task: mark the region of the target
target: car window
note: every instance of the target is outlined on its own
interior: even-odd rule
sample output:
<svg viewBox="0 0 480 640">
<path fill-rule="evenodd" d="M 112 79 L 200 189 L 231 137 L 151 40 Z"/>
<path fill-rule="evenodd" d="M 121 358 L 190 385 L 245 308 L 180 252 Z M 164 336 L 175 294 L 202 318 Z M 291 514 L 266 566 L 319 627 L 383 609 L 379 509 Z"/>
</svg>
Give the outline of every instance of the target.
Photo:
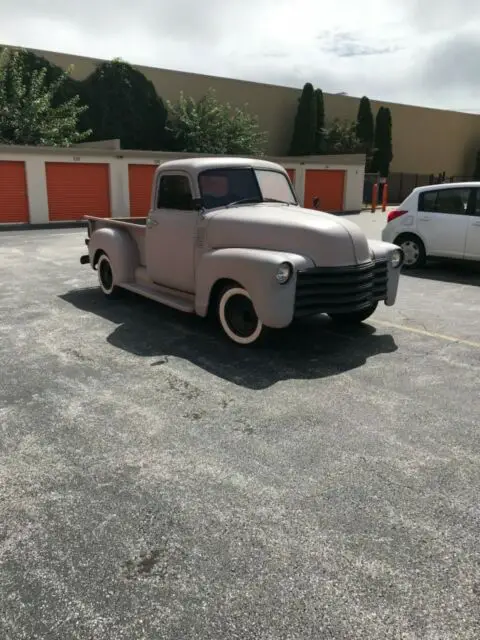
<svg viewBox="0 0 480 640">
<path fill-rule="evenodd" d="M 419 202 L 419 211 L 444 213 L 449 214 L 466 215 L 467 211 L 471 188 L 449 188 L 445 189 L 432 190 L 422 193 Z"/>
<path fill-rule="evenodd" d="M 455 189 L 449 189 L 439 190 L 437 196 L 435 207 L 437 212 L 464 215 L 467 213 L 468 202 L 470 194 L 470 189 L 466 188 L 459 188 Z"/>
<path fill-rule="evenodd" d="M 157 202 L 157 209 L 190 210 L 193 208 L 192 203 L 192 195 L 188 177 L 183 175 L 161 175 L 158 191 Z"/>
<path fill-rule="evenodd" d="M 476 192 L 474 202 L 473 215 L 478 216 L 480 216 L 480 189 L 478 188 L 474 191 Z"/>
<path fill-rule="evenodd" d="M 296 199 L 289 182 L 284 174 L 278 171 L 267 170 L 261 169 L 263 170 L 255 170 L 255 172 L 264 200 L 272 199 L 291 204 L 297 204 Z"/>
<path fill-rule="evenodd" d="M 418 210 L 424 212 L 435 212 L 435 204 L 437 196 L 438 191 L 431 191 L 421 192 L 419 196 L 419 203 Z"/>
<path fill-rule="evenodd" d="M 262 196 L 254 172 L 249 168 L 220 168 L 206 170 L 199 175 L 199 187 L 203 203 L 206 209 L 228 206 L 230 204 L 242 200 L 261 200 Z"/>
</svg>

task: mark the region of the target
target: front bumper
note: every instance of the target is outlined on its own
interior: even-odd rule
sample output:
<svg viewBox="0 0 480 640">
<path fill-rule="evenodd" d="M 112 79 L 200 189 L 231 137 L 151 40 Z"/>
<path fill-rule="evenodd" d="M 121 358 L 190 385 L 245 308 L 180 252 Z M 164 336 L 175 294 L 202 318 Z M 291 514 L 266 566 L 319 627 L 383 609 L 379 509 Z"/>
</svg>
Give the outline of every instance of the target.
<svg viewBox="0 0 480 640">
<path fill-rule="evenodd" d="M 388 259 L 379 259 L 359 265 L 343 267 L 316 267 L 297 272 L 297 277 L 294 315 L 296 318 L 323 313 L 339 314 L 360 311 L 371 306 L 376 302 L 387 299 L 388 279 Z"/>
</svg>

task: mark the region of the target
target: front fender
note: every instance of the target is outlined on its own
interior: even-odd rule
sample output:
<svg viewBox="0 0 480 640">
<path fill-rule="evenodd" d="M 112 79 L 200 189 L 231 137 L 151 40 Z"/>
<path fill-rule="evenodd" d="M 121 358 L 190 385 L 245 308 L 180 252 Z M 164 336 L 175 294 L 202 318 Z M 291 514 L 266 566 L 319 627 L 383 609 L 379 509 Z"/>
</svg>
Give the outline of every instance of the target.
<svg viewBox="0 0 480 640">
<path fill-rule="evenodd" d="M 288 326 L 293 319 L 296 287 L 296 271 L 315 266 L 310 259 L 300 255 L 290 253 L 251 249 L 232 248 L 215 250 L 204 254 L 197 266 L 196 279 L 196 294 L 195 305 L 197 314 L 203 316 L 207 315 L 213 288 L 220 280 L 229 280 L 238 283 L 249 293 L 258 316 L 266 327 L 281 328 Z M 295 272 L 289 282 L 283 285 L 278 284 L 275 277 L 278 266 L 284 262 L 290 262 Z"/>
<path fill-rule="evenodd" d="M 134 281 L 135 268 L 139 265 L 139 255 L 137 245 L 130 236 L 127 231 L 117 228 L 104 227 L 94 231 L 90 239 L 89 246 L 90 263 L 94 269 L 96 267 L 95 260 L 99 250 L 107 254 L 112 266 L 114 284 L 118 285 L 125 282 L 130 282 Z"/>
<path fill-rule="evenodd" d="M 392 267 L 390 258 L 393 251 L 400 249 L 397 245 L 381 241 L 373 240 L 369 240 L 369 247 L 373 255 L 375 260 L 387 260 L 387 273 L 388 277 L 387 284 L 387 295 L 384 303 L 388 306 L 393 306 L 396 300 L 400 276 L 401 271 L 401 267 L 396 268 Z"/>
</svg>

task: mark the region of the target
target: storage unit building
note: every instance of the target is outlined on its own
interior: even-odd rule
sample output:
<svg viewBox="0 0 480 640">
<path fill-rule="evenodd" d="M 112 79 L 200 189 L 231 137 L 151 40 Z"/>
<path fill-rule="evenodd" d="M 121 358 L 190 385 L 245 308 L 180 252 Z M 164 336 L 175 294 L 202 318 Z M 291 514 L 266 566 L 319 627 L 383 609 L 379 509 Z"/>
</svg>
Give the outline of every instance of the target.
<svg viewBox="0 0 480 640">
<path fill-rule="evenodd" d="M 82 220 L 85 215 L 104 217 L 145 217 L 150 207 L 153 175 L 157 166 L 165 161 L 198 155 L 163 152 L 123 150 L 96 143 L 97 147 L 53 148 L 0 146 L 0 223 L 23 223 L 40 224 Z M 306 207 L 313 207 L 313 198 L 318 197 L 320 209 L 334 212 L 359 210 L 362 204 L 364 173 L 364 155 L 346 156 L 319 156 L 276 158 L 270 158 L 285 167 L 294 185 L 299 202 Z"/>
</svg>

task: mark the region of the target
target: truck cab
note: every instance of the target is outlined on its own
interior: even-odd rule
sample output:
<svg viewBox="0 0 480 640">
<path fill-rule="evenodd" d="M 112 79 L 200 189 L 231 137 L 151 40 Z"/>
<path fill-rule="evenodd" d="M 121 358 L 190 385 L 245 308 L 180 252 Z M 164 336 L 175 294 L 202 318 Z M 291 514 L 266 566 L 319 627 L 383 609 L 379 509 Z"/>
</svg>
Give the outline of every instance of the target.
<svg viewBox="0 0 480 640">
<path fill-rule="evenodd" d="M 213 311 L 227 337 L 238 345 L 254 345 L 271 329 L 285 328 L 299 317 L 326 313 L 336 322 L 359 323 L 371 316 L 380 300 L 391 306 L 395 301 L 403 252 L 393 244 L 368 240 L 358 226 L 338 216 L 301 208 L 287 173 L 279 164 L 259 159 L 214 157 L 210 158 L 191 158 L 166 162 L 158 167 L 153 180 L 150 211 L 146 218 L 101 219 L 87 216 L 89 254 L 81 259 L 97 270 L 101 289 L 109 298 L 126 289 L 186 312 L 204 316 Z"/>
</svg>

